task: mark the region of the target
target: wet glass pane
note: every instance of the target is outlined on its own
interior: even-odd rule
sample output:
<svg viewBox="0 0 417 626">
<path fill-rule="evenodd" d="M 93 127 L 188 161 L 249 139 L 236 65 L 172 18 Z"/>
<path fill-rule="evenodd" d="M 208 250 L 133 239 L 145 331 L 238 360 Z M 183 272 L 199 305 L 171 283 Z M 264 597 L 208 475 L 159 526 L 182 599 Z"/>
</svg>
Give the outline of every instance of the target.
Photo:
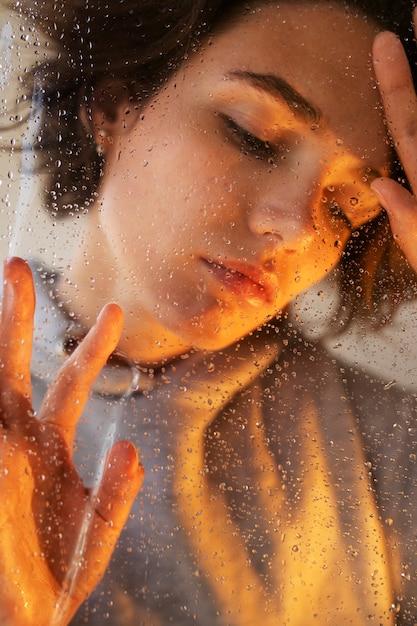
<svg viewBox="0 0 417 626">
<path fill-rule="evenodd" d="M 0 332 L 0 594 L 0 623 L 10 624 L 250 626 L 254 624 L 414 624 L 417 620 L 416 478 L 417 474 L 415 303 L 417 258 L 416 147 L 417 100 L 413 85 L 416 60 L 411 2 L 355 1 L 152 2 L 145 0 L 27 2 L 0 2 L 0 252 L 3 260 Z"/>
</svg>

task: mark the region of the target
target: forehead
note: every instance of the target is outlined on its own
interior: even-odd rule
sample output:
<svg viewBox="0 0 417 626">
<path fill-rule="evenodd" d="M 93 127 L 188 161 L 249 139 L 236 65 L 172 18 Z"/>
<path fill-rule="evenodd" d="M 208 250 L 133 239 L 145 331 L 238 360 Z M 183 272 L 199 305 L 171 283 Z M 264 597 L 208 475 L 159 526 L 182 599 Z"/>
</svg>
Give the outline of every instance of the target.
<svg viewBox="0 0 417 626">
<path fill-rule="evenodd" d="M 372 42 L 379 29 L 372 20 L 346 9 L 336 2 L 265 2 L 237 10 L 233 18 L 210 38 L 185 68 L 185 82 L 194 89 L 197 98 L 200 84 L 202 89 L 217 88 L 233 74 L 247 71 L 282 78 L 316 109 L 322 113 L 324 125 L 338 136 L 340 143 L 360 158 L 372 158 L 375 168 L 384 168 L 388 159 L 387 139 L 380 100 L 373 73 L 371 56 Z"/>
</svg>

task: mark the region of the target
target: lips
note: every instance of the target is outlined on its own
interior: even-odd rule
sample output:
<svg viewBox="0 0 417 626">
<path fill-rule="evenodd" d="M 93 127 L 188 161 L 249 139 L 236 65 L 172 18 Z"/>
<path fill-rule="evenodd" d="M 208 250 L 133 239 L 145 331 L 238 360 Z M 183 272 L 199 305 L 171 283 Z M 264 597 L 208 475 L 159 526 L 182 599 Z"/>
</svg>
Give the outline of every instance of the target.
<svg viewBox="0 0 417 626">
<path fill-rule="evenodd" d="M 273 299 L 275 288 L 270 279 L 265 272 L 247 264 L 227 262 L 227 265 L 210 260 L 206 260 L 210 272 L 222 286 L 224 290 L 238 297 L 253 306 L 260 306 L 271 303 Z"/>
</svg>

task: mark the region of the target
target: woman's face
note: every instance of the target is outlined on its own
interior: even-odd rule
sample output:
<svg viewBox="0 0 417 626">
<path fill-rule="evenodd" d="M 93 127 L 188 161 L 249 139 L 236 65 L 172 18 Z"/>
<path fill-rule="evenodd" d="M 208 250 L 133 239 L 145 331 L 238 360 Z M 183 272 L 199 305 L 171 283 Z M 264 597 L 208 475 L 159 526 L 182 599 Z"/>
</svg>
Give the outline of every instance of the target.
<svg viewBox="0 0 417 626">
<path fill-rule="evenodd" d="M 95 243 L 98 254 L 89 262 L 95 269 L 96 290 L 104 300 L 117 300 L 125 310 L 126 328 L 121 348 L 147 363 L 172 357 L 192 347 L 213 350 L 229 345 L 271 318 L 303 290 L 323 278 L 337 262 L 351 231 L 376 215 L 380 209 L 368 185 L 373 178 L 387 172 L 388 152 L 386 134 L 371 66 L 370 49 L 376 29 L 373 24 L 349 14 L 338 4 L 269 3 L 257 5 L 208 41 L 143 109 L 140 118 L 131 113 L 102 124 L 110 135 L 106 142 L 106 175 L 102 186 Z"/>
</svg>

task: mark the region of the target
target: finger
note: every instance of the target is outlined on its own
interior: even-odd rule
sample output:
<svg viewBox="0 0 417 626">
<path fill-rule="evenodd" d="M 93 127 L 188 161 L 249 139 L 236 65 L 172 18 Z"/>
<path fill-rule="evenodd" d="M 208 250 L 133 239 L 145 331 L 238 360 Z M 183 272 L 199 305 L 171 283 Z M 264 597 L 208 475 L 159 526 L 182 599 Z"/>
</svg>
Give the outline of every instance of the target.
<svg viewBox="0 0 417 626">
<path fill-rule="evenodd" d="M 124 525 L 131 506 L 143 481 L 144 475 L 144 470 L 142 465 L 139 461 L 135 446 L 130 442 L 120 441 L 114 444 L 107 455 L 103 477 L 95 497 L 94 507 L 99 516 L 106 523 L 106 535 L 109 528 L 113 529 L 117 538 Z M 96 532 L 95 538 L 99 537 Z"/>
<path fill-rule="evenodd" d="M 17 256 L 7 260 L 4 265 L 4 278 L 2 308 L 0 323 L 0 356 L 2 405 L 7 399 L 19 405 L 23 396 L 30 400 L 30 364 L 32 351 L 33 321 L 35 305 L 35 299 L 32 275 L 28 264 Z"/>
<path fill-rule="evenodd" d="M 373 47 L 373 56 L 374 68 L 387 120 L 389 130 L 396 149 L 413 190 L 417 192 L 417 99 L 409 64 L 403 47 L 397 36 L 389 32 L 383 32 L 376 36 Z"/>
<path fill-rule="evenodd" d="M 388 178 L 380 178 L 374 180 L 371 185 L 372 190 L 377 196 L 381 204 L 386 210 L 390 220 L 391 229 L 395 240 L 399 244 L 413 269 L 417 272 L 417 203 L 413 195 L 406 190 L 403 186 Z"/>
<path fill-rule="evenodd" d="M 138 459 L 137 451 L 131 442 L 117 442 L 110 450 L 106 459 L 105 471 L 99 488 L 94 497 L 93 506 L 96 512 L 94 526 L 92 530 L 92 541 L 88 543 L 86 552 L 83 557 L 86 567 L 79 581 L 78 587 L 82 594 L 83 587 L 87 593 L 96 585 L 103 575 L 128 516 L 132 505 L 143 482 L 144 470 Z"/>
<path fill-rule="evenodd" d="M 61 429 L 67 444 L 72 441 L 75 427 L 88 397 L 91 386 L 105 364 L 108 358 L 117 346 L 123 326 L 123 314 L 119 306 L 115 304 L 109 304 L 104 307 L 95 324 L 81 343 L 64 364 L 55 380 L 49 388 L 39 413 L 39 420 L 55 424 Z"/>
<path fill-rule="evenodd" d="M 6 377 L 10 380 L 14 380 L 18 386 L 27 388 L 30 378 L 30 364 L 32 348 L 33 322 L 35 299 L 32 275 L 28 264 L 17 256 L 6 261 L 4 265 L 4 278 L 3 297 L 0 330 L 0 360 L 2 364 L 2 378 Z"/>
</svg>

